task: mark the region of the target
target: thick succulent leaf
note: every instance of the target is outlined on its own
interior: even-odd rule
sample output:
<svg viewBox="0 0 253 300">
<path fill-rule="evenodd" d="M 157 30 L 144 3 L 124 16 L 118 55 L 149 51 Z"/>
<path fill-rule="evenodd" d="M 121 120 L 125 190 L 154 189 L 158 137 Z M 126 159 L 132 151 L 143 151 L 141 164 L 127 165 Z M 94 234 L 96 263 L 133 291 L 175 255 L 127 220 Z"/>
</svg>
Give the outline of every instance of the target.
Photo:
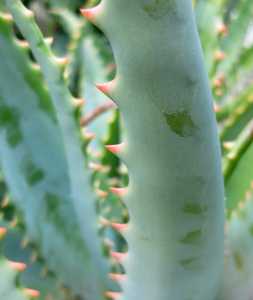
<svg viewBox="0 0 253 300">
<path fill-rule="evenodd" d="M 23 52 L 15 43 L 10 31 L 10 27 L 2 19 L 1 28 L 1 45 L 0 49 L 1 57 L 4 57 L 0 74 L 1 127 L 0 138 L 2 167 L 14 201 L 24 214 L 28 232 L 30 236 L 38 245 L 50 268 L 58 273 L 60 278 L 76 292 L 90 299 L 98 299 L 105 287 L 104 263 L 102 262 L 96 230 L 96 220 L 88 173 L 85 177 L 84 163 L 71 101 L 72 99 L 62 80 L 62 72 L 57 73 L 58 67 L 53 61 L 40 34 L 36 35 L 37 27 L 30 24 L 31 20 L 24 9 L 13 1 L 7 1 L 17 16 L 17 20 L 23 22 L 22 17 L 30 30 L 32 39 L 36 36 L 34 43 L 43 50 L 39 53 L 46 56 L 43 66 L 50 74 L 47 81 L 49 85 L 50 95 L 41 78 L 32 68 Z M 57 103 L 61 108 L 57 114 L 52 104 L 52 99 L 56 99 Z M 53 71 L 50 71 L 49 60 L 53 67 Z M 61 127 L 57 122 L 60 116 Z M 8 82 L 13 82 L 16 86 L 10 85 Z M 83 220 L 87 221 L 84 225 Z"/>
<path fill-rule="evenodd" d="M 223 185 L 220 164 L 220 156 L 216 125 L 212 109 L 212 101 L 202 60 L 202 56 L 190 0 L 167 1 L 105 0 L 96 9 L 83 13 L 105 32 L 111 43 L 117 64 L 117 75 L 114 81 L 100 88 L 117 102 L 122 113 L 126 132 L 126 141 L 119 154 L 127 165 L 129 169 L 130 184 L 128 190 L 123 190 L 130 216 L 130 222 L 123 234 L 127 241 L 129 252 L 120 256 L 128 278 L 122 283 L 123 291 L 122 299 L 177 299 L 214 300 L 220 281 L 223 258 L 223 223 L 224 217 L 223 196 Z"/>
</svg>

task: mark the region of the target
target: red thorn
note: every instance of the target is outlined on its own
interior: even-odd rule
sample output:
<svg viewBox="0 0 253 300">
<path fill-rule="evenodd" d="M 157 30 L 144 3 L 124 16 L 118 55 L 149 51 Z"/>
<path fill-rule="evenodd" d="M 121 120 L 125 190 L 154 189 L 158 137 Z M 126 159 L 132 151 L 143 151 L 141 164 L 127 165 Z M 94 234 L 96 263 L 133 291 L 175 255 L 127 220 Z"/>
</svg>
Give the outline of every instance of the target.
<svg viewBox="0 0 253 300">
<path fill-rule="evenodd" d="M 110 96 L 112 91 L 113 90 L 116 83 L 116 79 L 112 79 L 114 80 L 105 83 L 97 84 L 96 85 L 97 89 L 99 90 L 103 93 L 108 96 Z"/>
<path fill-rule="evenodd" d="M 96 84 L 96 87 L 103 93 L 107 95 L 109 94 L 110 88 L 108 83 L 105 83 L 101 84 Z"/>
<path fill-rule="evenodd" d="M 105 297 L 109 298 L 113 300 L 116 300 L 120 298 L 122 293 L 116 292 L 107 291 L 106 293 L 105 291 Z"/>
<path fill-rule="evenodd" d="M 126 195 L 128 190 L 126 189 L 128 188 L 121 188 L 111 187 L 110 189 L 112 193 L 118 196 L 122 197 Z"/>
<path fill-rule="evenodd" d="M 114 281 L 118 282 L 122 282 L 126 280 L 127 276 L 123 274 L 121 274 L 109 273 L 109 277 Z"/>
<path fill-rule="evenodd" d="M 99 223 L 103 226 L 106 227 L 110 226 L 111 222 L 110 224 L 110 221 L 102 217 L 99 219 Z"/>
<path fill-rule="evenodd" d="M 117 231 L 120 232 L 125 232 L 123 231 L 127 230 L 128 226 L 128 224 L 113 223 L 111 223 L 111 227 Z"/>
<path fill-rule="evenodd" d="M 64 67 L 70 63 L 70 59 L 67 57 L 55 57 L 56 62 L 61 66 L 65 66 Z"/>
<path fill-rule="evenodd" d="M 6 235 L 7 231 L 7 229 L 3 227 L 0 227 L 0 239 L 1 239 Z"/>
<path fill-rule="evenodd" d="M 228 141 L 227 142 L 223 142 L 223 146 L 225 150 L 230 150 L 234 147 L 235 143 L 236 142 Z"/>
<path fill-rule="evenodd" d="M 73 102 L 74 106 L 74 107 L 79 108 L 80 108 L 85 104 L 85 100 L 82 98 L 74 98 Z"/>
<path fill-rule="evenodd" d="M 25 290 L 24 288 L 24 293 L 28 296 L 32 298 L 38 298 L 40 296 L 40 292 L 38 290 L 30 289 L 26 288 Z"/>
<path fill-rule="evenodd" d="M 223 61 L 226 57 L 226 53 L 220 50 L 217 50 L 214 55 L 215 60 L 219 62 L 219 61 Z"/>
<path fill-rule="evenodd" d="M 125 144 L 123 143 L 119 144 L 113 145 L 107 145 L 105 146 L 107 150 L 113 153 L 114 154 L 118 154 L 122 152 L 125 146 Z"/>
<path fill-rule="evenodd" d="M 226 25 L 223 23 L 222 23 L 217 26 L 217 30 L 218 34 L 223 36 L 227 36 L 229 32 L 227 25 Z"/>
<path fill-rule="evenodd" d="M 46 45 L 47 43 L 50 47 L 53 43 L 54 41 L 54 38 L 52 37 L 49 37 L 45 38 Z"/>
<path fill-rule="evenodd" d="M 114 258 L 118 263 L 122 263 L 125 259 L 127 255 L 127 253 L 115 252 L 112 251 L 111 254 L 112 258 Z"/>
<path fill-rule="evenodd" d="M 28 266 L 24 263 L 11 261 L 8 261 L 10 267 L 14 270 L 19 272 L 23 272 L 27 267 Z"/>
<path fill-rule="evenodd" d="M 108 238 L 105 238 L 103 241 L 104 245 L 108 248 L 112 249 L 114 246 L 114 242 Z"/>
<path fill-rule="evenodd" d="M 81 13 L 87 20 L 92 21 L 94 18 L 94 12 L 92 8 L 88 9 L 80 9 Z"/>
<path fill-rule="evenodd" d="M 4 196 L 4 197 L 1 202 L 2 202 L 1 205 L 2 208 L 4 208 L 8 206 L 9 204 L 9 200 L 8 196 Z"/>
<path fill-rule="evenodd" d="M 83 136 L 87 141 L 91 141 L 96 138 L 96 134 L 92 132 L 90 132 L 86 130 L 83 131 Z"/>
<path fill-rule="evenodd" d="M 213 105 L 214 112 L 216 113 L 220 112 L 221 109 L 220 106 L 215 103 Z"/>
<path fill-rule="evenodd" d="M 101 7 L 99 6 L 101 5 L 98 5 L 92 8 L 90 8 L 82 9 L 80 10 L 82 15 L 89 21 L 93 23 L 95 23 L 96 19 L 97 19 L 97 15 L 99 12 Z"/>
<path fill-rule="evenodd" d="M 108 192 L 107 191 L 99 190 L 101 189 L 96 189 L 96 193 L 98 197 L 103 199 L 107 197 L 108 196 Z"/>
<path fill-rule="evenodd" d="M 11 14 L 1 12 L 1 18 L 10 23 L 11 21 L 12 23 L 13 19 L 12 15 L 9 15 Z"/>
<path fill-rule="evenodd" d="M 18 39 L 16 40 L 18 44 L 21 48 L 28 49 L 29 48 L 29 44 L 26 40 L 22 40 Z"/>
<path fill-rule="evenodd" d="M 91 170 L 99 172 L 99 171 L 103 170 L 103 165 L 97 163 L 91 162 L 89 163 L 89 167 Z"/>
</svg>

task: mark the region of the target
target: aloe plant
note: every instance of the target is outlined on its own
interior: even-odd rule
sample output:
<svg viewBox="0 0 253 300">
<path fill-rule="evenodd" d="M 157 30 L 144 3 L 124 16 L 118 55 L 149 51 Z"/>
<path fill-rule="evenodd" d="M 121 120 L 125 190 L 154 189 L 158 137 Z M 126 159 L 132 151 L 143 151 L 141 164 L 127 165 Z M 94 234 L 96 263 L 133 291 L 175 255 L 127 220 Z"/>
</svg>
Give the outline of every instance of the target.
<svg viewBox="0 0 253 300">
<path fill-rule="evenodd" d="M 23 300 L 31 298 L 69 300 L 135 299 L 224 300 L 251 300 L 253 272 L 250 261 L 253 255 L 252 224 L 252 114 L 252 82 L 253 50 L 251 15 L 253 11 L 252 1 L 198 0 L 119 0 L 85 1 L 36 1 L 5 0 L 0 2 L 0 55 L 2 59 L 0 74 L 0 156 L 1 167 L 0 236 L 0 263 L 4 276 L 0 276 L 0 295 L 7 300 Z"/>
</svg>

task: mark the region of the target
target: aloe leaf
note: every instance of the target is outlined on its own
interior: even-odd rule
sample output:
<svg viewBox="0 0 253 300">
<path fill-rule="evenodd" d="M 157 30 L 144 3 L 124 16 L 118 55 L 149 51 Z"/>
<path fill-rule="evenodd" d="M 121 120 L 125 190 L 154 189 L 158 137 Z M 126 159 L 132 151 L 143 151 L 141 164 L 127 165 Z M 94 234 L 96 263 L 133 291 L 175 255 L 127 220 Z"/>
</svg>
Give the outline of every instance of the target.
<svg viewBox="0 0 253 300">
<path fill-rule="evenodd" d="M 2 127 L 0 140 L 1 144 L 1 158 L 4 174 L 14 200 L 23 213 L 31 239 L 37 242 L 43 256 L 47 260 L 49 268 L 58 272 L 61 279 L 77 293 L 90 299 L 101 299 L 108 282 L 106 274 L 106 264 L 102 257 L 96 227 L 95 204 L 92 200 L 94 196 L 91 191 L 89 175 L 84 172 L 85 162 L 81 147 L 80 133 L 74 115 L 73 98 L 66 87 L 61 70 L 56 59 L 45 42 L 38 28 L 25 8 L 17 1 L 7 1 L 7 5 L 11 10 L 17 23 L 25 26 L 24 35 L 28 32 L 29 38 L 41 65 L 48 88 L 41 83 L 42 75 L 38 76 L 29 64 L 25 55 L 15 43 L 9 28 L 4 21 L 1 27 L 2 38 L 1 56 L 6 58 L 1 66 L 4 70 L 1 74 L 1 121 Z M 7 83 L 11 81 L 15 82 L 15 89 Z"/>
<path fill-rule="evenodd" d="M 128 279 L 122 282 L 123 294 L 118 295 L 120 299 L 145 299 L 214 300 L 217 294 L 223 270 L 223 253 L 224 199 L 219 146 L 216 126 L 206 72 L 203 66 L 202 55 L 191 0 L 174 1 L 120 0 L 103 0 L 100 4 L 90 10 L 84 10 L 83 14 L 105 32 L 112 46 L 117 66 L 117 74 L 113 81 L 98 86 L 101 91 L 108 95 L 117 103 L 122 114 L 126 135 L 122 145 L 110 146 L 111 150 L 122 158 L 129 170 L 129 188 L 113 190 L 123 196 L 129 210 L 130 224 L 116 225 L 126 239 L 128 246 L 128 253 L 114 253 L 114 257 L 122 264 Z M 108 296 L 118 296 L 109 292 Z"/>
</svg>

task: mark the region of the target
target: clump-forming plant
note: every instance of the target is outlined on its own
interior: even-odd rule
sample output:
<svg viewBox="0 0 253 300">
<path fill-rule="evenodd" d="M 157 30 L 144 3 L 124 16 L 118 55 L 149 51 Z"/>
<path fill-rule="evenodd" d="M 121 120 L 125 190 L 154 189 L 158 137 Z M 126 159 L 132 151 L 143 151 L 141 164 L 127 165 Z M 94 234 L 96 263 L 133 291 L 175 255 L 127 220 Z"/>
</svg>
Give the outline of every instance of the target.
<svg viewBox="0 0 253 300">
<path fill-rule="evenodd" d="M 100 1 L 56 0 L 40 1 L 0 0 L 0 153 L 1 169 L 0 192 L 0 300 L 23 300 L 34 298 L 45 300 L 99 300 L 108 299 L 133 300 L 251 300 L 253 296 L 253 125 L 253 48 L 253 0 L 159 0 L 104 0 Z"/>
</svg>

